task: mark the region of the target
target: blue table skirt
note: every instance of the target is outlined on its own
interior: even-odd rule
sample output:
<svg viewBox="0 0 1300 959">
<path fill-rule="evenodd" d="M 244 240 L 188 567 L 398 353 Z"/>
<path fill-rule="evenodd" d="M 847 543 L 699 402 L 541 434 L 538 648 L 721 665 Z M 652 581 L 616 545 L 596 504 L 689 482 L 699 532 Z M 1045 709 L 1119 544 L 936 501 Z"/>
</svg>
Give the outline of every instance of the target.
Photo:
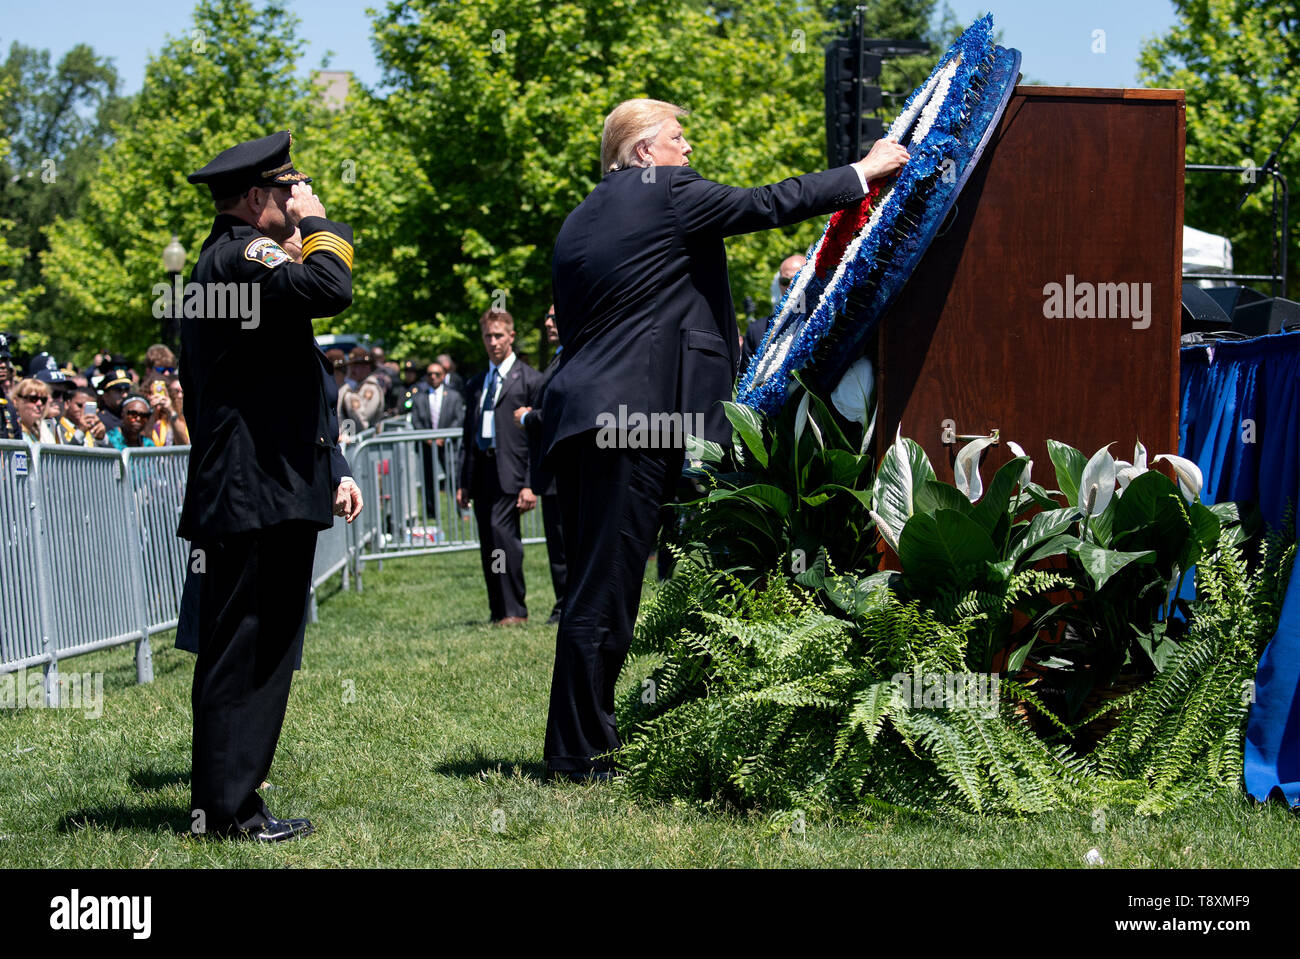
<svg viewBox="0 0 1300 959">
<path fill-rule="evenodd" d="M 1300 503 L 1300 332 L 1181 349 L 1180 455 L 1197 463 L 1204 475 L 1203 501 L 1209 503 L 1231 501 L 1256 502 L 1271 526 L 1295 521 L 1295 510 L 1288 517 L 1288 508 Z M 1276 632 L 1261 659 L 1256 676 L 1255 697 L 1248 720 L 1244 768 L 1245 789 L 1257 799 L 1282 798 L 1291 806 L 1300 805 L 1300 567 L 1298 563 L 1290 580 Z"/>
</svg>

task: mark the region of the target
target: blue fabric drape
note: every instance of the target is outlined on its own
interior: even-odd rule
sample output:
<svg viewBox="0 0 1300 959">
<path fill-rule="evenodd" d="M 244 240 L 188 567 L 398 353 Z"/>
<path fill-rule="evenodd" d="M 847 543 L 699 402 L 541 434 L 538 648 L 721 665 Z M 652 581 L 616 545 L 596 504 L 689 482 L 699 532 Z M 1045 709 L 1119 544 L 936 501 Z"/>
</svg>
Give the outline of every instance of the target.
<svg viewBox="0 0 1300 959">
<path fill-rule="evenodd" d="M 1287 519 L 1288 508 L 1300 502 L 1300 333 L 1287 333 L 1210 346 L 1186 347 L 1181 352 L 1180 455 L 1195 461 L 1204 474 L 1203 501 L 1209 503 L 1230 501 L 1257 502 L 1268 524 L 1279 528 Z M 1276 632 L 1261 659 L 1256 676 L 1255 697 L 1248 720 L 1244 770 L 1246 790 L 1256 798 L 1281 797 L 1293 806 L 1300 805 L 1300 563 L 1289 583 Z"/>
</svg>

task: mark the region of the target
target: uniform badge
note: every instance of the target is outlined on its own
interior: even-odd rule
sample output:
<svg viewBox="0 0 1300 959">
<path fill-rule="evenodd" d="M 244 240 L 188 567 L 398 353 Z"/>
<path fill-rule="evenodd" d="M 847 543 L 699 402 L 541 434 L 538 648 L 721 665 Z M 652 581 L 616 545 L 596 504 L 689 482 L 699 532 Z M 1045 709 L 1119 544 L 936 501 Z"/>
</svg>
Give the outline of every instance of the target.
<svg viewBox="0 0 1300 959">
<path fill-rule="evenodd" d="M 261 263 L 268 268 L 273 268 L 281 264 L 292 260 L 291 256 L 274 241 L 266 237 L 259 237 L 251 242 L 245 249 L 245 258 L 252 261 Z"/>
</svg>

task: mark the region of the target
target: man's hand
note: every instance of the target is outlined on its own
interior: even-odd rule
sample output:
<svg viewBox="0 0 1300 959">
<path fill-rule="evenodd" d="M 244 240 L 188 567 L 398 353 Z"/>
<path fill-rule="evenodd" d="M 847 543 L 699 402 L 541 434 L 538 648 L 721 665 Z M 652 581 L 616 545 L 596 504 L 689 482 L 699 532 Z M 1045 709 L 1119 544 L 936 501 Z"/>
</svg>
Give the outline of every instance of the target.
<svg viewBox="0 0 1300 959">
<path fill-rule="evenodd" d="M 326 213 L 322 203 L 312 190 L 309 184 L 303 183 L 296 183 L 291 189 L 291 195 L 286 204 L 286 209 L 289 221 L 297 228 L 298 223 L 307 216 L 325 217 Z"/>
<path fill-rule="evenodd" d="M 524 487 L 518 494 L 516 505 L 516 509 L 521 512 L 526 512 L 532 509 L 536 506 L 537 502 L 536 496 L 530 488 Z"/>
<path fill-rule="evenodd" d="M 513 414 L 515 423 L 518 427 L 523 428 L 523 416 L 532 410 L 532 407 L 522 406 L 516 409 Z"/>
<path fill-rule="evenodd" d="M 360 513 L 364 506 L 361 492 L 357 484 L 351 478 L 344 478 L 336 490 L 334 505 L 334 513 L 339 516 L 344 517 L 350 525 Z"/>
<path fill-rule="evenodd" d="M 468 509 L 470 505 L 470 497 L 467 489 L 463 488 L 458 488 L 456 495 L 456 502 L 461 509 Z"/>
<path fill-rule="evenodd" d="M 281 245 L 295 263 L 301 264 L 303 260 L 302 249 L 302 237 L 299 229 L 295 227 L 294 233 L 286 240 Z"/>
<path fill-rule="evenodd" d="M 97 441 L 101 441 L 106 437 L 107 429 L 97 415 L 89 417 L 83 416 L 83 430 L 88 433 L 91 437 Z"/>
<path fill-rule="evenodd" d="M 911 158 L 909 152 L 895 140 L 883 138 L 876 141 L 867 155 L 856 164 L 864 176 L 869 181 L 893 174 Z"/>
</svg>

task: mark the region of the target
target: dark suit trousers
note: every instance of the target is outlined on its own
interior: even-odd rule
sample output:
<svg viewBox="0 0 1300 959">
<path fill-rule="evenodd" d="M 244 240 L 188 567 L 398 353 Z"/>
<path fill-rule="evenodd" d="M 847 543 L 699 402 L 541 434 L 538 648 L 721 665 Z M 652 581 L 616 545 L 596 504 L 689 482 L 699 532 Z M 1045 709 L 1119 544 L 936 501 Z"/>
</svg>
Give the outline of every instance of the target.
<svg viewBox="0 0 1300 959">
<path fill-rule="evenodd" d="M 470 452 L 476 458 L 473 467 L 473 487 L 470 491 L 479 534 L 481 562 L 488 593 L 490 618 L 494 621 L 509 617 L 527 618 L 519 512 L 516 508 L 517 494 L 504 492 L 501 488 L 495 459 L 476 448 Z"/>
<path fill-rule="evenodd" d="M 318 531 L 309 523 L 293 521 L 261 530 L 192 544 L 205 552 L 206 570 L 200 576 L 198 648 L 193 684 L 192 808 L 204 810 L 208 832 L 261 826 L 269 814 L 256 790 L 269 772 L 283 723 L 293 671 L 301 652 L 306 603 Z"/>
<path fill-rule="evenodd" d="M 553 611 L 555 615 L 562 611 L 566 589 L 566 560 L 562 516 L 562 509 L 558 493 L 541 495 L 543 519 L 550 570 L 556 602 Z"/>
<path fill-rule="evenodd" d="M 559 627 L 544 754 L 551 771 L 582 772 L 612 768 L 610 760 L 594 758 L 620 746 L 614 715 L 614 687 L 630 646 L 647 562 L 660 526 L 660 506 L 670 497 L 682 464 L 682 449 L 632 450 L 597 448 L 594 431 L 567 439 L 554 450 L 558 494 L 561 500 L 568 571 L 565 605 Z"/>
</svg>

